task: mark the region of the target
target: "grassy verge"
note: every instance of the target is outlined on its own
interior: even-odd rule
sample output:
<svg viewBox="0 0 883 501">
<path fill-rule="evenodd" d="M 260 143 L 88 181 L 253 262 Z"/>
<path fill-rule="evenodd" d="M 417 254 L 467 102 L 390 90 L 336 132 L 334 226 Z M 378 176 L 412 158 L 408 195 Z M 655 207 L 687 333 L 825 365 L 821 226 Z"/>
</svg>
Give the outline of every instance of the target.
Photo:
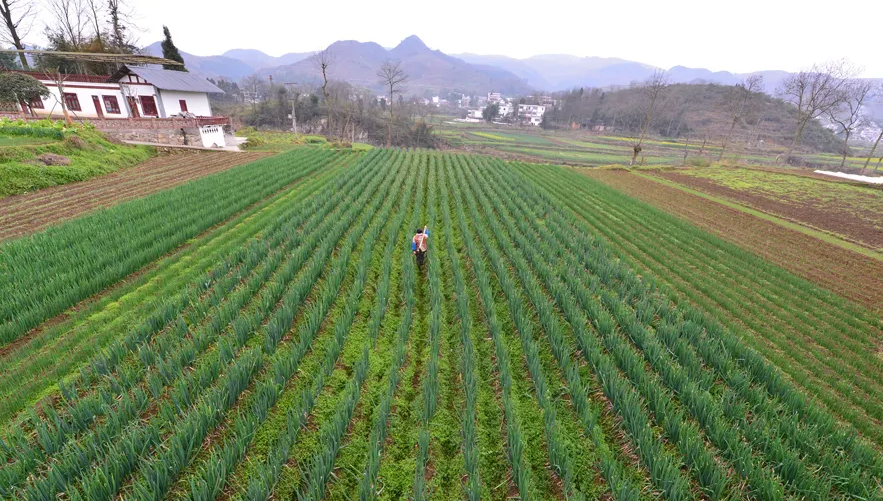
<svg viewBox="0 0 883 501">
<path fill-rule="evenodd" d="M 154 155 L 155 151 L 152 147 L 124 145 L 112 143 L 101 133 L 88 124 L 77 124 L 62 128 L 59 122 L 47 120 L 27 125 L 31 127 L 59 131 L 59 139 L 4 134 L 2 124 L 0 124 L 0 197 L 27 192 L 47 187 L 80 181 L 135 165 Z M 70 165 L 46 165 L 37 159 L 44 154 L 60 155 L 68 159 Z"/>
</svg>

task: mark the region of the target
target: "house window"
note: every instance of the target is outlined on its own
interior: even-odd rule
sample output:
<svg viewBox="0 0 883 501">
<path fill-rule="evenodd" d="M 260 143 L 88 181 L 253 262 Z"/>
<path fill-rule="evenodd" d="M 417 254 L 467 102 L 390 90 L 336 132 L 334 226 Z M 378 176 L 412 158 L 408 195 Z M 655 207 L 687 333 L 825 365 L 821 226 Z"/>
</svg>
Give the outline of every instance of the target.
<svg viewBox="0 0 883 501">
<path fill-rule="evenodd" d="M 107 112 L 107 113 L 118 114 L 121 112 L 118 101 L 116 96 L 102 96 L 103 98 L 104 106 Z"/>
<path fill-rule="evenodd" d="M 155 99 L 153 96 L 141 96 L 140 99 L 142 109 L 145 116 L 158 116 L 158 112 Z"/>
<path fill-rule="evenodd" d="M 186 100 L 182 100 L 179 100 L 180 110 L 182 112 L 188 112 L 188 110 Z"/>
<path fill-rule="evenodd" d="M 44 109 L 44 105 L 43 100 L 39 97 L 34 97 L 36 98 L 32 98 L 29 102 L 29 105 L 31 109 Z"/>
<path fill-rule="evenodd" d="M 78 97 L 75 93 L 65 93 L 64 98 L 65 104 L 68 110 L 73 111 L 81 111 L 81 107 L 79 102 Z"/>
</svg>

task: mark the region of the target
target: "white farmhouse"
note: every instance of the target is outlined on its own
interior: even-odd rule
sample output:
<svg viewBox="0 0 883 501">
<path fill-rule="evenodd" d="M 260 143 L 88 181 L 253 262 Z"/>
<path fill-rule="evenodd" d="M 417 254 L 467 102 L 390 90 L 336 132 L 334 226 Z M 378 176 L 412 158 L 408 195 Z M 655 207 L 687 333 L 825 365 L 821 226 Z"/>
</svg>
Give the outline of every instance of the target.
<svg viewBox="0 0 883 501">
<path fill-rule="evenodd" d="M 112 76 L 65 74 L 61 85 L 42 72 L 22 72 L 30 75 L 42 82 L 50 92 L 51 96 L 26 103 L 35 116 L 59 117 L 62 113 L 62 99 L 69 113 L 77 118 L 165 118 L 185 113 L 200 117 L 212 117 L 212 112 L 208 97 L 209 93 L 223 93 L 223 91 L 209 81 L 186 72 L 146 68 L 131 68 L 124 66 Z"/>
<path fill-rule="evenodd" d="M 126 97 L 126 106 L 132 117 L 157 117 L 164 118 L 177 115 L 188 114 L 207 117 L 212 115 L 208 94 L 224 92 L 207 80 L 187 72 L 159 69 L 137 67 L 131 68 L 124 65 L 106 81 L 118 84 L 121 92 Z"/>
</svg>

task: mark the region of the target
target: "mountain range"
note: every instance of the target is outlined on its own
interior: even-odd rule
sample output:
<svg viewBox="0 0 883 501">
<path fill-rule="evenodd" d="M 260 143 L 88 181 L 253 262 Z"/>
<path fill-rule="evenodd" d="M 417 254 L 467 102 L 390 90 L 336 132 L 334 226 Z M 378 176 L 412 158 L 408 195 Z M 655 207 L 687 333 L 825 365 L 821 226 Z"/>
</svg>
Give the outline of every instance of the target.
<svg viewBox="0 0 883 501">
<path fill-rule="evenodd" d="M 416 36 L 412 35 L 393 48 L 387 49 L 374 42 L 338 41 L 327 47 L 335 55 L 335 63 L 331 68 L 331 76 L 358 85 L 379 89 L 375 71 L 385 59 L 400 59 L 409 78 L 408 89 L 410 93 L 438 92 L 443 89 L 479 93 L 494 91 L 510 94 L 524 94 L 536 90 L 552 91 L 583 87 L 617 87 L 643 80 L 658 68 L 651 65 L 619 58 L 581 57 L 563 54 L 540 55 L 522 59 L 492 55 L 482 55 L 467 53 L 451 55 L 429 48 Z M 182 51 L 183 58 L 190 71 L 212 78 L 224 78 L 236 81 L 253 74 L 285 81 L 318 81 L 319 74 L 308 59 L 312 52 L 294 52 L 275 57 L 255 49 L 232 49 L 219 55 L 199 56 Z M 723 84 L 734 84 L 753 74 L 763 74 L 767 92 L 774 90 L 788 72 L 775 70 L 744 74 L 676 66 L 668 70 L 673 83 L 713 82 Z M 143 49 L 148 54 L 161 55 L 160 43 L 156 42 Z"/>
</svg>

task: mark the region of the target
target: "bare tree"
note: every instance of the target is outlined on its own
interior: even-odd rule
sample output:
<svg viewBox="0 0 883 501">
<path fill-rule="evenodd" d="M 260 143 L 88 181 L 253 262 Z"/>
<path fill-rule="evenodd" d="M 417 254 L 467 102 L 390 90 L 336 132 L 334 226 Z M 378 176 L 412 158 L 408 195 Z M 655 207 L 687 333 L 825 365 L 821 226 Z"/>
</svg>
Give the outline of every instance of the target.
<svg viewBox="0 0 883 501">
<path fill-rule="evenodd" d="M 320 74 L 322 78 L 322 83 L 321 88 L 326 105 L 328 108 L 328 132 L 330 136 L 333 132 L 333 123 L 332 121 L 334 109 L 328 89 L 330 69 L 336 62 L 336 56 L 334 52 L 327 48 L 324 50 L 319 51 L 310 57 L 310 61 L 313 66 Z"/>
<path fill-rule="evenodd" d="M 875 142 L 867 158 L 862 170 L 862 174 L 864 174 L 869 166 L 871 160 L 874 156 L 876 150 L 879 144 L 883 138 L 883 120 L 877 122 L 877 124 L 881 129 Z M 880 82 L 875 93 L 878 100 L 878 102 L 883 102 L 883 82 Z"/>
<path fill-rule="evenodd" d="M 401 60 L 386 60 L 381 65 L 377 73 L 380 83 L 388 90 L 389 100 L 387 106 L 389 114 L 389 119 L 387 135 L 387 147 L 392 147 L 392 131 L 394 118 L 393 109 L 394 95 L 403 93 L 409 76 L 403 71 Z"/>
<path fill-rule="evenodd" d="M 98 43 L 98 46 L 103 49 L 104 43 L 101 22 L 101 15 L 103 12 L 103 5 L 104 0 L 84 0 L 83 8 L 87 16 L 93 30 L 95 39 Z"/>
<path fill-rule="evenodd" d="M 779 93 L 785 101 L 789 102 L 797 108 L 797 123 L 791 146 L 785 156 L 784 161 L 787 165 L 794 150 L 798 145 L 806 126 L 810 121 L 818 118 L 843 102 L 845 88 L 849 79 L 857 73 L 854 67 L 847 60 L 840 60 L 815 65 L 811 68 L 788 76 L 782 83 Z"/>
<path fill-rule="evenodd" d="M 47 25 L 47 30 L 68 44 L 75 47 L 82 46 L 88 42 L 88 31 L 92 23 L 87 6 L 83 0 L 48 0 L 46 7 L 52 19 L 52 25 Z"/>
<path fill-rule="evenodd" d="M 840 104 L 827 111 L 828 118 L 839 126 L 844 137 L 843 151 L 841 163 L 841 170 L 844 166 L 849 149 L 848 144 L 851 134 L 858 128 L 867 123 L 867 118 L 864 114 L 863 107 L 873 98 L 874 82 L 870 80 L 850 79 L 844 87 L 844 98 Z"/>
<path fill-rule="evenodd" d="M 883 137 L 883 124 L 879 124 L 881 128 L 881 130 L 870 152 L 862 169 L 861 174 L 863 175 L 865 174 L 870 162 L 873 157 L 878 145 Z"/>
<path fill-rule="evenodd" d="M 720 153 L 718 158 L 718 162 L 722 161 L 726 149 L 731 139 L 736 126 L 741 121 L 747 117 L 753 112 L 755 108 L 754 104 L 757 93 L 762 92 L 763 88 L 763 79 L 761 75 L 753 75 L 730 88 L 725 97 L 723 105 L 723 109 L 727 112 L 731 119 L 730 127 L 728 132 L 724 139 Z"/>
<path fill-rule="evenodd" d="M 663 92 L 669 84 L 669 76 L 667 72 L 663 70 L 656 70 L 645 80 L 641 89 L 643 118 L 640 129 L 640 135 L 633 144 L 633 155 L 629 165 L 634 165 L 637 157 L 641 152 L 643 143 L 653 118 L 654 111 L 661 99 Z"/>
<path fill-rule="evenodd" d="M 137 87 L 128 85 L 120 85 L 120 91 L 124 101 L 124 105 L 130 118 L 139 118 L 140 114 L 137 105 L 138 92 Z"/>
<path fill-rule="evenodd" d="M 56 68 L 51 70 L 50 69 L 44 70 L 45 77 L 53 82 L 58 90 L 60 98 L 54 96 L 58 102 L 60 104 L 65 121 L 69 124 L 73 124 L 73 121 L 70 116 L 65 98 L 65 82 L 68 76 L 60 70 Z"/>
<path fill-rule="evenodd" d="M 241 87 L 245 100 L 251 104 L 253 117 L 257 115 L 257 105 L 262 101 L 264 96 L 267 92 L 267 82 L 255 74 L 247 77 L 242 81 Z"/>
<path fill-rule="evenodd" d="M 0 32 L 0 39 L 5 43 L 13 45 L 18 50 L 25 50 L 23 40 L 29 33 L 36 7 L 35 6 L 34 0 L 0 0 L 0 15 L 3 19 L 3 28 Z M 29 69 L 27 59 L 24 53 L 19 53 L 20 61 L 24 69 Z"/>
</svg>

